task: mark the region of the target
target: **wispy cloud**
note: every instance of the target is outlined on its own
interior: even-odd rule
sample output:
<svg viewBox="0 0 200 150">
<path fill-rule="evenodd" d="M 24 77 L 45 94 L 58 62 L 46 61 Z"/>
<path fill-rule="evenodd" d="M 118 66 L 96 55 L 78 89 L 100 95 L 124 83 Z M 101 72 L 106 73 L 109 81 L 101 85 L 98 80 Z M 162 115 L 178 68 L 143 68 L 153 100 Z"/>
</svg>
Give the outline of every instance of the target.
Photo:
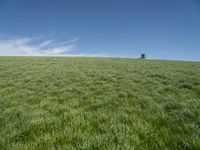
<svg viewBox="0 0 200 150">
<path fill-rule="evenodd" d="M 72 39 L 67 41 L 59 41 L 55 39 L 51 36 L 51 37 L 47 39 L 41 39 L 26 37 L 15 37 L 17 36 L 9 37 L 0 38 L 0 56 L 63 56 L 68 55 L 68 54 L 76 49 L 76 45 L 79 40 L 79 38 Z"/>
<path fill-rule="evenodd" d="M 53 40 L 51 39 L 49 40 L 44 41 L 40 43 L 39 43 L 38 47 L 40 48 L 44 48 L 44 47 L 48 46 L 53 43 Z"/>
</svg>

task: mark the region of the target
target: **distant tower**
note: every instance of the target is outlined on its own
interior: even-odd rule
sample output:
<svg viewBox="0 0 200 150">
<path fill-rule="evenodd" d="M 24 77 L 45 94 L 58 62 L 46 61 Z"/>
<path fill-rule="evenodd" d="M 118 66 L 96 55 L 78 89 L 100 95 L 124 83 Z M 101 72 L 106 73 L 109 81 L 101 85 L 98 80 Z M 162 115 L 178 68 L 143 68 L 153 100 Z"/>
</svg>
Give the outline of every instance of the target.
<svg viewBox="0 0 200 150">
<path fill-rule="evenodd" d="M 145 59 L 146 57 L 147 56 L 143 53 L 142 55 L 141 53 L 141 59 Z"/>
</svg>

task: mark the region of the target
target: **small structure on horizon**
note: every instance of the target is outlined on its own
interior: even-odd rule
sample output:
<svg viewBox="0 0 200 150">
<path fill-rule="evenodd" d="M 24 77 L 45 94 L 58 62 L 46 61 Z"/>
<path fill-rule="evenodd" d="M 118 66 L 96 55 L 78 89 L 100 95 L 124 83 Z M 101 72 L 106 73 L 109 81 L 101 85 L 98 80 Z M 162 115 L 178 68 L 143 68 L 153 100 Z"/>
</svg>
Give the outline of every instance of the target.
<svg viewBox="0 0 200 150">
<path fill-rule="evenodd" d="M 143 59 L 146 59 L 146 55 L 144 53 L 140 55 L 142 56 L 139 58 Z"/>
</svg>

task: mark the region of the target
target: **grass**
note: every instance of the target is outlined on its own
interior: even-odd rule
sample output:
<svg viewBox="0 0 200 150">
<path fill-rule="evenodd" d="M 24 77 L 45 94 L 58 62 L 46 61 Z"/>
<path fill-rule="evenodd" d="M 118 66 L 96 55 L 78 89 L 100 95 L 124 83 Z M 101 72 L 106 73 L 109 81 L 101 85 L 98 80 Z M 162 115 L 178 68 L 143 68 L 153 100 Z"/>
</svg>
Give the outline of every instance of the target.
<svg viewBox="0 0 200 150">
<path fill-rule="evenodd" d="M 127 149 L 200 149 L 200 63 L 190 62 L 166 61 L 144 60 L 103 58 L 58 58 L 54 57 L 50 58 L 46 57 L 0 57 L 0 147 L 2 150 L 7 149 L 14 149 L 18 150 L 27 149 L 67 149 L 71 150 L 76 149 Z"/>
</svg>

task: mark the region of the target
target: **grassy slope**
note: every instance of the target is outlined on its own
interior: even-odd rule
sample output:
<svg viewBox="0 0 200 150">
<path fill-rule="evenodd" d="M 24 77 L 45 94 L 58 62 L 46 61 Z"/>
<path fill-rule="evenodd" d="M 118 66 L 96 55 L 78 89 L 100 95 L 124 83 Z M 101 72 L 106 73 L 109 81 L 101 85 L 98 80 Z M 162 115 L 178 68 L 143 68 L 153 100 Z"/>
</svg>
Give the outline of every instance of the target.
<svg viewBox="0 0 200 150">
<path fill-rule="evenodd" d="M 138 60 L 124 59 L 94 58 L 51 58 L 29 57 L 25 58 L 21 57 L 0 57 L 0 149 L 71 149 L 150 149 L 200 149 L 200 63 L 168 61 Z"/>
</svg>

